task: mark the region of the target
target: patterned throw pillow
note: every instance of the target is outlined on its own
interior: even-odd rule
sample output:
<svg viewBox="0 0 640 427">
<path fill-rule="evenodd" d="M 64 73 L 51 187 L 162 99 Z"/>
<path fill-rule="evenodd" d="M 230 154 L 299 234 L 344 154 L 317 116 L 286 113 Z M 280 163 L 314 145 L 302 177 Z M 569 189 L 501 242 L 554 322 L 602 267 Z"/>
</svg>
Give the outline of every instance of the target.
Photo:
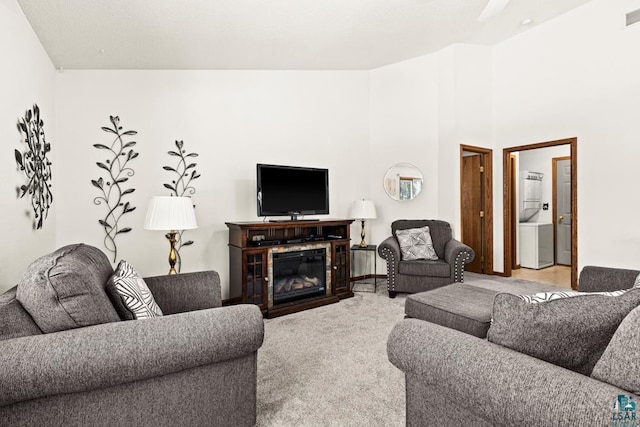
<svg viewBox="0 0 640 427">
<path fill-rule="evenodd" d="M 423 259 L 428 260 L 436 260 L 439 259 L 434 249 L 428 225 L 424 227 L 400 230 L 395 231 L 399 243 L 402 255 L 402 260 L 406 261 Z"/>
<path fill-rule="evenodd" d="M 588 292 L 566 291 L 543 292 L 530 295 L 516 295 L 521 299 L 528 303 L 534 304 L 546 302 L 559 299 L 590 295 L 597 295 L 614 297 L 622 295 L 628 291 L 628 290 L 623 290 L 608 292 Z"/>
<path fill-rule="evenodd" d="M 163 315 L 162 311 L 155 301 L 151 292 L 144 281 L 127 261 L 121 260 L 116 269 L 112 278 L 113 283 L 125 306 L 133 315 L 134 319 L 142 319 L 161 316 Z"/>
</svg>

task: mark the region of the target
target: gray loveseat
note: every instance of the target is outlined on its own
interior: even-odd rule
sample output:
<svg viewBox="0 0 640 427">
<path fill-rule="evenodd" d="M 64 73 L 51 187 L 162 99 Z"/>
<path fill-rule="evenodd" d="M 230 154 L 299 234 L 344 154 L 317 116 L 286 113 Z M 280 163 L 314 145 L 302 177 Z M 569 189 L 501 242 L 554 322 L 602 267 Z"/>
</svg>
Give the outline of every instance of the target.
<svg viewBox="0 0 640 427">
<path fill-rule="evenodd" d="M 378 253 L 387 263 L 387 272 L 389 297 L 394 298 L 398 292 L 407 293 L 413 293 L 425 291 L 456 282 L 464 282 L 464 265 L 472 261 L 475 255 L 473 249 L 453 238 L 452 231 L 449 223 L 441 220 L 396 220 L 391 224 L 392 234 L 381 243 L 378 248 Z M 396 234 L 398 230 L 424 227 L 428 225 L 433 244 L 438 260 L 416 260 L 406 261 L 402 259 L 401 250 Z"/>
<path fill-rule="evenodd" d="M 391 362 L 405 373 L 406 383 L 407 426 L 459 426 L 463 425 L 484 426 L 609 426 L 638 425 L 635 400 L 640 392 L 638 355 L 640 348 L 640 308 L 636 308 L 627 315 L 619 326 L 600 360 L 607 358 L 608 366 L 597 367 L 591 377 L 527 355 L 460 331 L 415 318 L 404 319 L 396 325 L 388 340 L 388 355 Z M 611 291 L 631 288 L 639 271 L 585 266 L 580 277 L 580 291 Z M 597 369 L 601 375 L 611 375 L 612 382 L 625 387 L 615 386 L 594 378 Z"/>
<path fill-rule="evenodd" d="M 34 262 L 19 285 L 0 296 L 0 425 L 95 426 L 134 425 L 179 426 L 250 426 L 256 423 L 256 386 L 257 352 L 263 341 L 263 320 L 259 309 L 252 305 L 221 307 L 219 275 L 213 271 L 148 278 L 144 279 L 165 316 L 150 319 L 121 321 L 104 288 L 113 270 L 105 255 L 95 248 L 83 244 L 67 246 Z M 41 332 L 61 327 L 67 329 L 48 333 Z M 94 324 L 107 318 L 111 321 Z M 30 309 L 25 309 L 21 298 Z"/>
</svg>

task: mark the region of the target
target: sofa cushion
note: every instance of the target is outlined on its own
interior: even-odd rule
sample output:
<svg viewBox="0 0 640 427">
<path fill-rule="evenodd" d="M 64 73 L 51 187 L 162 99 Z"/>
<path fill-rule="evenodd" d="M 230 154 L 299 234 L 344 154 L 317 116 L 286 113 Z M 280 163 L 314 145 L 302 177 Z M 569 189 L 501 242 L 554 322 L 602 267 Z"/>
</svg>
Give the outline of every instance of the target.
<svg viewBox="0 0 640 427">
<path fill-rule="evenodd" d="M 456 283 L 428 291 L 409 295 L 406 300 L 405 307 L 405 314 L 409 317 L 416 318 L 464 332 L 482 338 L 486 336 L 490 323 L 494 297 L 498 292 L 490 289 L 459 283 Z"/>
<path fill-rule="evenodd" d="M 395 233 L 398 240 L 401 252 L 402 259 L 407 261 L 424 259 L 425 260 L 436 260 L 438 257 L 434 249 L 428 226 L 425 227 L 399 230 Z"/>
<path fill-rule="evenodd" d="M 637 358 L 640 353 L 640 306 L 629 313 L 622 321 L 592 372 L 592 377 L 599 380 L 623 389 L 635 394 L 640 394 L 640 359 Z"/>
<path fill-rule="evenodd" d="M 573 297 L 554 299 L 541 302 L 528 302 L 516 295 L 501 293 L 496 296 L 494 302 L 492 323 L 487 336 L 488 340 L 495 343 L 583 374 L 589 375 L 608 344 L 620 323 L 628 313 L 640 304 L 640 289 L 633 289 L 617 296 L 613 296 L 596 293 L 578 293 Z"/>
<path fill-rule="evenodd" d="M 163 314 L 160 308 L 157 304 L 150 290 L 142 278 L 127 261 L 122 260 L 118 265 L 112 277 L 109 281 L 112 282 L 120 297 L 124 306 L 131 314 L 136 319 L 143 319 L 162 316 Z"/>
<path fill-rule="evenodd" d="M 26 270 L 17 289 L 18 300 L 43 332 L 48 333 L 120 320 L 104 289 L 106 283 L 113 271 L 107 257 L 99 249 L 83 244 L 74 244 L 59 249 L 34 261 Z"/>
<path fill-rule="evenodd" d="M 0 341 L 3 340 L 33 335 L 42 334 L 42 332 L 35 323 L 31 317 L 24 309 L 16 298 L 17 287 L 14 287 L 9 290 L 0 296 Z"/>
<path fill-rule="evenodd" d="M 451 266 L 443 260 L 438 259 L 434 261 L 428 260 L 400 261 L 398 267 L 400 274 L 419 276 L 442 277 L 447 277 L 451 276 Z"/>
</svg>

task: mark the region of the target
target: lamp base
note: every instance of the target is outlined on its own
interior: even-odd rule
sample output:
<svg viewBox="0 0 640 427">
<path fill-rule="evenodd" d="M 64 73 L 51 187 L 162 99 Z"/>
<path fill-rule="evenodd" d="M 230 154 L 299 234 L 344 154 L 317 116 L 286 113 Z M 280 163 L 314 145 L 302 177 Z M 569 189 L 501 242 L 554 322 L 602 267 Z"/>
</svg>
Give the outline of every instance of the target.
<svg viewBox="0 0 640 427">
<path fill-rule="evenodd" d="M 167 274 L 172 275 L 177 274 L 175 267 L 177 260 L 177 253 L 175 249 L 176 237 L 177 231 L 173 230 L 169 231 L 170 251 L 168 259 L 170 267 L 169 273 Z"/>
<path fill-rule="evenodd" d="M 368 246 L 365 240 L 365 221 L 363 220 L 361 220 L 361 241 L 359 245 L 361 247 L 366 247 Z"/>
</svg>

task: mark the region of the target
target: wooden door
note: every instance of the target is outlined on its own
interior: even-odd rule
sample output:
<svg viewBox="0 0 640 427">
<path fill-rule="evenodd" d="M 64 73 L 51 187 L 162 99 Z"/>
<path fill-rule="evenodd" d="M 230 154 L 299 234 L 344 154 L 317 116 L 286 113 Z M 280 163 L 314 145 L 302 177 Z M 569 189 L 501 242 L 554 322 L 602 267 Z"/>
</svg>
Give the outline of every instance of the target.
<svg viewBox="0 0 640 427">
<path fill-rule="evenodd" d="M 571 265 L 571 235 L 571 218 L 572 214 L 571 209 L 571 160 L 564 158 L 554 159 L 555 183 L 554 220 L 556 227 L 556 264 Z"/>
<path fill-rule="evenodd" d="M 475 253 L 475 257 L 473 261 L 465 266 L 465 270 L 478 273 L 483 273 L 484 269 L 483 263 L 484 255 L 483 232 L 484 234 L 484 207 L 482 155 L 476 153 L 471 155 L 464 155 L 461 162 L 462 166 L 461 181 L 461 212 L 462 234 L 462 242 L 471 247 Z"/>
</svg>

